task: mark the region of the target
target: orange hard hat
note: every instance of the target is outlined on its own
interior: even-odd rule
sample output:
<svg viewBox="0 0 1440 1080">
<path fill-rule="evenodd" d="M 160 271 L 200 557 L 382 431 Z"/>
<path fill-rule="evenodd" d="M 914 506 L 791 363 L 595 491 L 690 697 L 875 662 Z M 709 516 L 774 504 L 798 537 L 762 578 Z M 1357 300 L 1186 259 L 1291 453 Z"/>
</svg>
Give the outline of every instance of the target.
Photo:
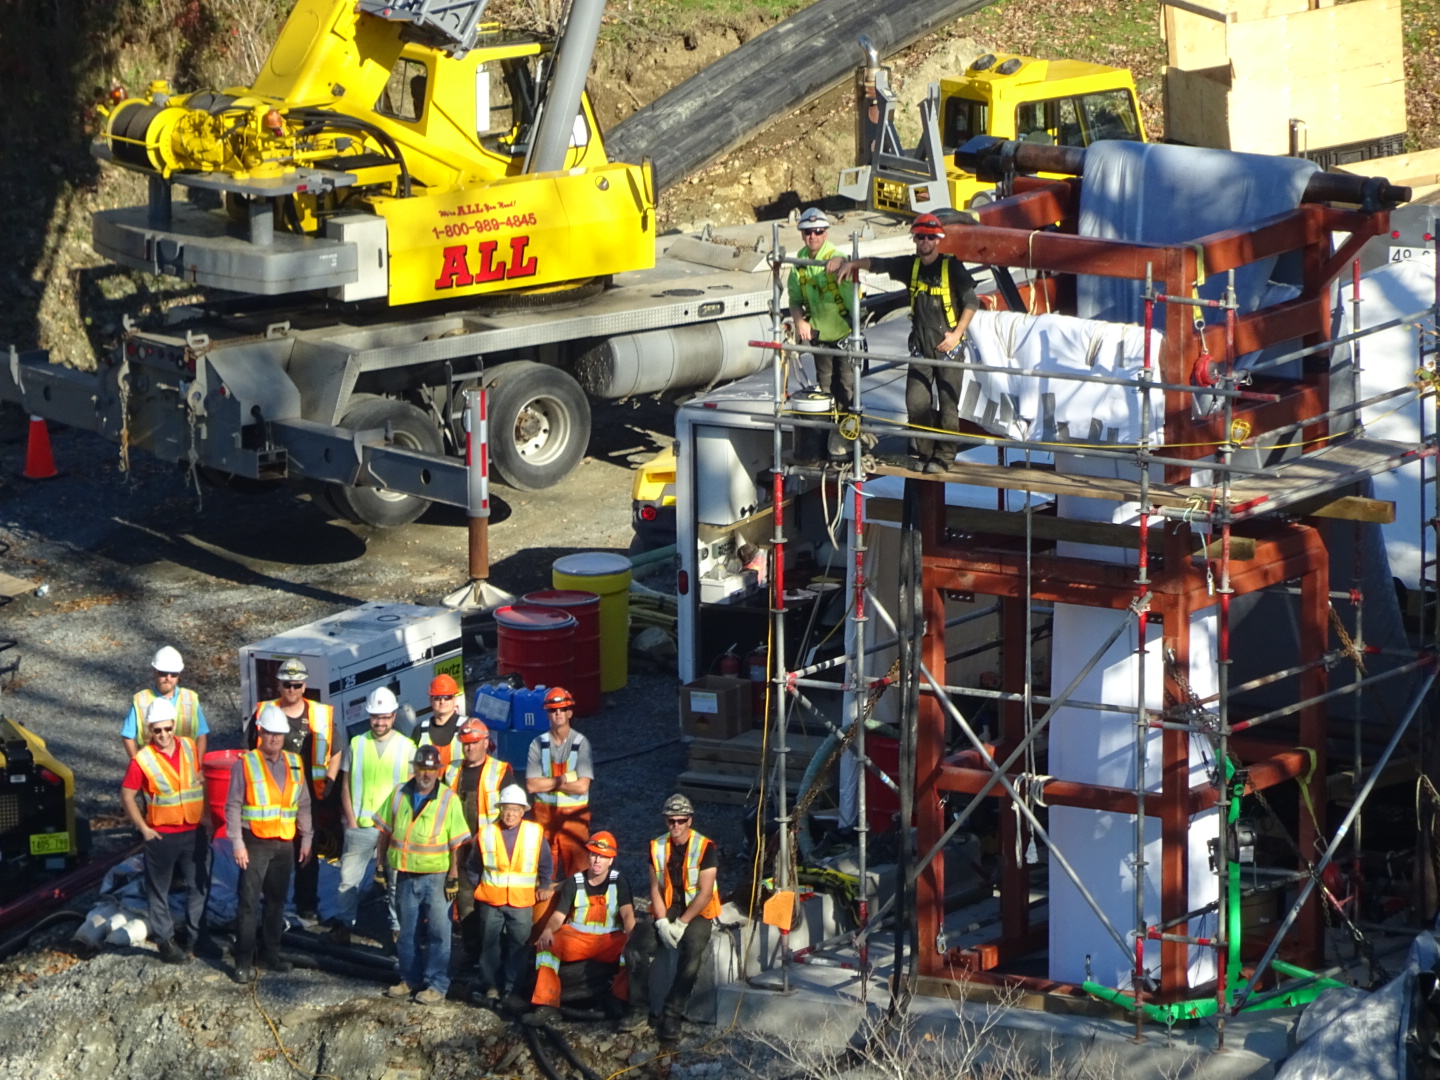
<svg viewBox="0 0 1440 1080">
<path fill-rule="evenodd" d="M 472 744 L 487 739 L 489 735 L 488 727 L 479 718 L 469 718 L 460 728 L 457 733 L 457 737 L 462 744 Z"/>
<path fill-rule="evenodd" d="M 607 831 L 602 831 L 592 835 L 589 839 L 586 846 L 588 851 L 602 856 L 615 857 L 618 853 L 618 845 L 612 834 Z"/>
<path fill-rule="evenodd" d="M 452 696 L 459 693 L 459 687 L 451 675 L 442 673 L 434 678 L 430 684 L 429 691 L 429 696 Z"/>
<path fill-rule="evenodd" d="M 918 215 L 912 224 L 911 236 L 928 236 L 941 237 L 945 235 L 942 224 L 937 216 L 929 213 Z"/>
<path fill-rule="evenodd" d="M 558 686 L 550 688 L 544 699 L 544 707 L 548 710 L 573 709 L 575 700 L 568 690 Z"/>
</svg>

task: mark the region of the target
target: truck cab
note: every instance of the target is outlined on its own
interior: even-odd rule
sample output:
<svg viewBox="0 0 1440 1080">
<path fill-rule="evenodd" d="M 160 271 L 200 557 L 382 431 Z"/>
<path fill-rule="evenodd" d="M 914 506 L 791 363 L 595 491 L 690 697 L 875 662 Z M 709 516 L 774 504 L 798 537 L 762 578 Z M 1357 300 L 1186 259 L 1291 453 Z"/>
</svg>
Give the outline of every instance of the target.
<svg viewBox="0 0 1440 1080">
<path fill-rule="evenodd" d="M 842 171 L 840 193 L 873 209 L 907 216 L 947 208 L 968 209 L 982 193 L 986 202 L 991 185 L 954 164 L 954 152 L 977 134 L 1053 145 L 1083 147 L 1101 139 L 1146 141 L 1134 81 L 1128 69 L 1072 60 L 1049 60 L 1004 53 L 988 53 L 976 59 L 962 75 L 931 84 L 927 98 L 921 102 L 921 142 L 914 148 L 901 148 L 893 119 L 898 100 L 889 86 L 889 70 L 872 61 L 858 72 L 857 167 Z"/>
</svg>

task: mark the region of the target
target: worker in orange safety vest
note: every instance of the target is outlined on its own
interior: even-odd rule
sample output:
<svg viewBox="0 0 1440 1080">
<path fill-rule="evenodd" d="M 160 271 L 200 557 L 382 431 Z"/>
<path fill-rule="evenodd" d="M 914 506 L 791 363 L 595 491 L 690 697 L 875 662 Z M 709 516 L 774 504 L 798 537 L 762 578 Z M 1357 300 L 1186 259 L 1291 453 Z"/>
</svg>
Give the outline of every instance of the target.
<svg viewBox="0 0 1440 1080">
<path fill-rule="evenodd" d="M 246 985 L 254 980 L 257 906 L 262 897 L 265 905 L 260 960 L 271 971 L 288 972 L 293 966 L 278 953 L 284 928 L 284 908 L 294 866 L 311 858 L 312 825 L 310 791 L 301 757 L 282 749 L 290 732 L 289 720 L 277 705 L 265 705 L 258 718 L 261 748 L 241 754 L 233 767 L 226 807 L 226 822 L 234 859 L 240 871 L 232 980 Z M 298 833 L 300 840 L 298 857 L 293 842 Z"/>
<path fill-rule="evenodd" d="M 456 858 L 463 881 L 456 899 L 456 916 L 460 925 L 463 948 L 472 963 L 479 958 L 481 936 L 478 916 L 475 909 L 474 891 L 479 882 L 480 867 L 474 838 L 482 827 L 497 820 L 499 812 L 499 791 L 516 783 L 513 770 L 508 763 L 490 754 L 490 735 L 487 725 L 478 718 L 468 718 L 462 725 L 456 737 L 462 750 L 447 774 L 447 783 L 460 798 L 471 838 Z"/>
<path fill-rule="evenodd" d="M 550 723 L 549 729 L 532 741 L 528 753 L 526 769 L 526 790 L 535 796 L 534 817 L 543 827 L 557 866 L 557 877 L 582 872 L 589 866 L 585 844 L 588 839 L 590 818 L 589 793 L 594 775 L 590 742 L 571 726 L 575 701 L 569 691 L 561 687 L 552 687 L 543 699 Z"/>
<path fill-rule="evenodd" d="M 718 854 L 714 842 L 692 829 L 694 806 L 684 794 L 671 795 L 661 808 L 668 832 L 650 843 L 650 872 L 651 914 L 654 920 L 658 948 L 676 953 L 675 976 L 667 995 L 656 1033 L 662 1045 L 673 1045 L 679 1038 L 684 1012 L 704 959 L 708 953 L 714 919 L 719 915 L 721 905 L 715 886 L 718 869 Z"/>
<path fill-rule="evenodd" d="M 549 902 L 553 889 L 553 861 L 540 824 L 523 819 L 527 808 L 527 795 L 518 785 L 512 785 L 499 792 L 499 821 L 481 827 L 477 839 L 480 879 L 474 894 L 482 936 L 477 983 L 471 999 L 492 1004 L 514 989 L 523 971 L 526 948 L 536 919 L 536 908 Z"/>
<path fill-rule="evenodd" d="M 633 897 L 629 883 L 612 865 L 619 850 L 612 833 L 602 831 L 594 834 L 587 843 L 590 868 L 565 880 L 559 887 L 556 905 L 536 942 L 536 979 L 531 1001 L 537 1007 L 522 1017 L 522 1023 L 537 1027 L 558 1020 L 561 995 L 560 964 L 581 961 L 590 961 L 615 967 L 610 996 L 605 999 L 605 1010 L 612 1019 L 621 1020 L 630 1001 L 624 953 L 635 924 Z"/>
<path fill-rule="evenodd" d="M 170 699 L 156 698 L 148 706 L 143 719 L 148 728 L 148 738 L 129 762 L 120 793 L 125 813 L 144 840 L 144 875 L 148 907 L 148 930 L 163 963 L 187 963 L 201 934 L 210 878 L 210 833 L 214 830 L 206 803 L 199 756 L 193 740 L 176 734 L 176 711 Z M 186 898 L 186 925 L 177 934 L 168 902 L 169 891 L 177 873 L 184 883 Z M 145 795 L 146 807 L 142 817 L 136 793 Z"/>
</svg>

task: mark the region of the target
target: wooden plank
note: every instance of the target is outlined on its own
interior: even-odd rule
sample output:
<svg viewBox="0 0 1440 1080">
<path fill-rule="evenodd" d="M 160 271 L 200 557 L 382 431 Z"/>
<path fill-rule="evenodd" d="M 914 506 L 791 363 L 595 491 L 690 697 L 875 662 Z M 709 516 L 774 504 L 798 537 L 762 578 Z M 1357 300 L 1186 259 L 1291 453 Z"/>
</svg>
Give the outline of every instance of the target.
<svg viewBox="0 0 1440 1080">
<path fill-rule="evenodd" d="M 1234 16 L 1226 11 L 1191 2 L 1191 0 L 1162 0 L 1166 7 L 1191 14 L 1204 19 L 1224 23 L 1233 21 Z"/>
<path fill-rule="evenodd" d="M 1306 501 L 1288 509 L 1298 516 L 1356 521 L 1379 524 L 1392 524 L 1395 520 L 1395 502 L 1351 496 L 1331 499 L 1326 495 L 1318 499 Z"/>
<path fill-rule="evenodd" d="M 1006 467 L 957 461 L 943 474 L 928 474 L 897 466 L 878 464 L 874 473 L 986 487 L 1080 496 L 1115 501 L 1132 501 L 1138 497 L 1138 484 L 1120 479 L 1060 474 L 1043 469 Z M 1162 484 L 1151 484 L 1152 501 L 1157 505 L 1185 506 L 1197 493 L 1196 489 Z"/>
<path fill-rule="evenodd" d="M 1230 129 L 1228 117 L 1230 70 L 1227 63 L 1220 66 L 1183 70 L 1173 67 L 1166 70 L 1164 82 L 1164 103 L 1166 119 L 1166 137 L 1189 145 L 1222 149 L 1229 149 Z"/>
<path fill-rule="evenodd" d="M 23 580 L 8 574 L 0 573 L 0 597 L 13 598 L 28 592 L 35 588 L 35 582 Z"/>
</svg>

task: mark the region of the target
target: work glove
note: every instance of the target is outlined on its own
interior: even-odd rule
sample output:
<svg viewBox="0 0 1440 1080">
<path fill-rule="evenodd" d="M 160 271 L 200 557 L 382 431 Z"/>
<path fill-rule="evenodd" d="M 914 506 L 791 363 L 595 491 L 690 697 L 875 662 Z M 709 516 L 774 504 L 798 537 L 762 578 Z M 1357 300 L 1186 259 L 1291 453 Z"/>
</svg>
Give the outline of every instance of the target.
<svg viewBox="0 0 1440 1080">
<path fill-rule="evenodd" d="M 670 922 L 668 918 L 663 917 L 656 920 L 654 925 L 656 930 L 657 938 L 662 945 L 670 946 L 669 930 Z"/>
<path fill-rule="evenodd" d="M 445 898 L 448 903 L 454 903 L 457 899 L 459 892 L 459 881 L 458 877 L 449 877 L 445 880 L 444 889 L 444 894 Z"/>
<path fill-rule="evenodd" d="M 388 868 L 383 861 L 377 860 L 373 877 L 373 881 L 376 886 L 382 888 L 389 888 Z"/>
<path fill-rule="evenodd" d="M 665 918 L 656 922 L 657 930 L 662 942 L 670 948 L 674 949 L 678 948 L 681 939 L 685 932 L 685 925 L 677 920 Z"/>
</svg>

